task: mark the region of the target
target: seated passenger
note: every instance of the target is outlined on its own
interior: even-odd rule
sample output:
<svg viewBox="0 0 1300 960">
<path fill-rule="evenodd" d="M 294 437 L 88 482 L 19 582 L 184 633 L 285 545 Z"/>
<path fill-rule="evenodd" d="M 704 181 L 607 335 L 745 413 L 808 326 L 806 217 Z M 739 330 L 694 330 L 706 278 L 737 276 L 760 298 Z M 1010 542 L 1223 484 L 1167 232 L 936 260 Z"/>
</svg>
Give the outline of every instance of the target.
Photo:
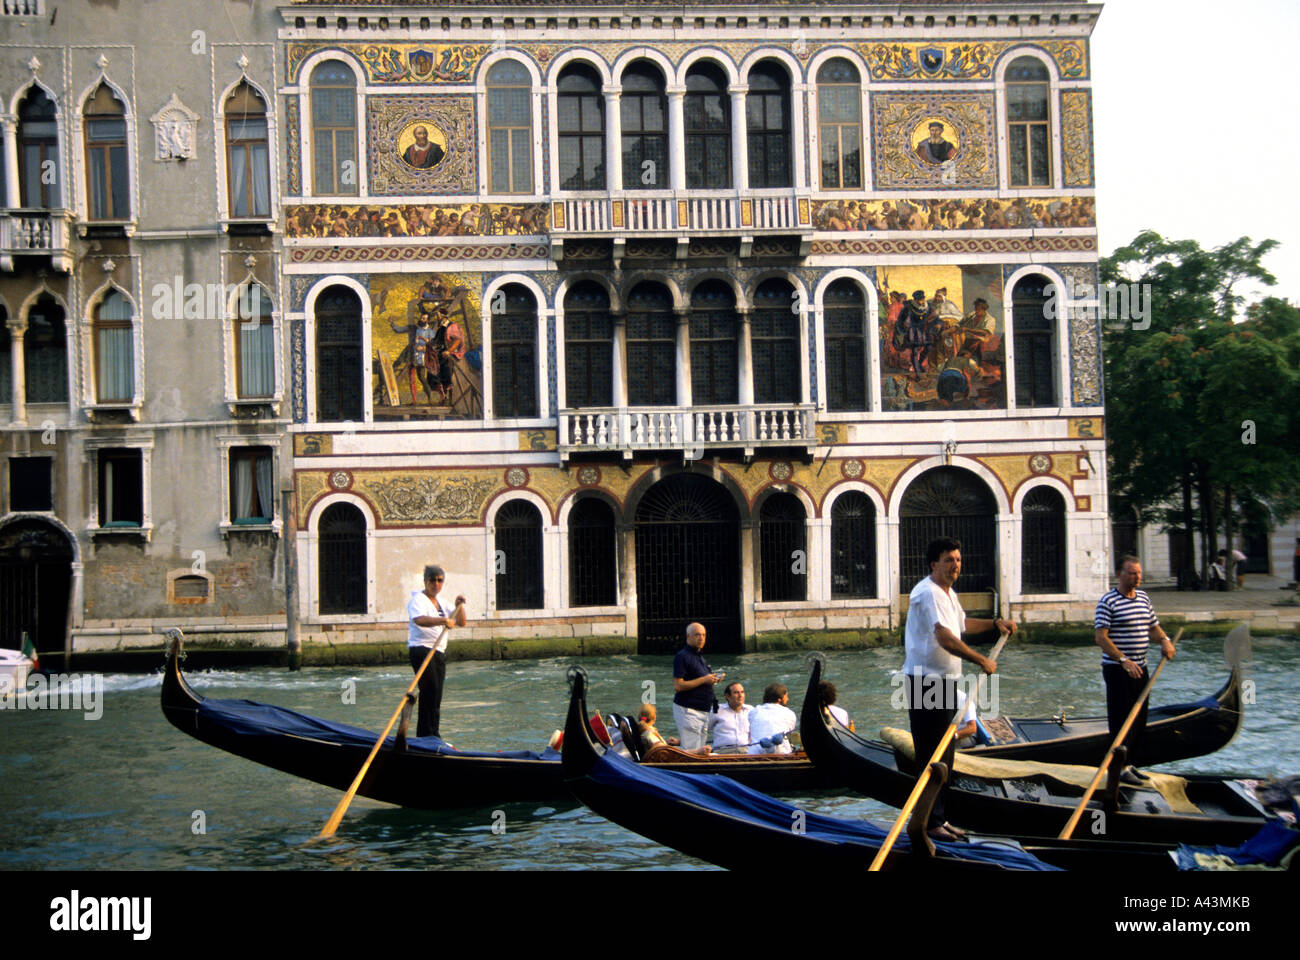
<svg viewBox="0 0 1300 960">
<path fill-rule="evenodd" d="M 835 706 L 837 698 L 837 690 L 834 684 L 828 681 L 822 681 L 819 685 L 819 693 L 823 703 L 834 719 L 843 726 L 847 727 L 852 733 L 856 730 L 846 710 L 841 707 Z"/>
<path fill-rule="evenodd" d="M 794 752 L 787 736 L 797 728 L 799 718 L 786 705 L 789 699 L 788 690 L 785 685 L 775 683 L 769 685 L 764 692 L 763 704 L 750 713 L 750 742 L 748 753 L 753 754 L 789 754 Z"/>
<path fill-rule="evenodd" d="M 745 704 L 745 693 L 742 683 L 734 681 L 725 688 L 726 704 L 710 715 L 710 727 L 713 737 L 713 751 L 717 754 L 746 754 L 750 741 L 750 716 L 754 710 L 752 706 Z"/>
</svg>

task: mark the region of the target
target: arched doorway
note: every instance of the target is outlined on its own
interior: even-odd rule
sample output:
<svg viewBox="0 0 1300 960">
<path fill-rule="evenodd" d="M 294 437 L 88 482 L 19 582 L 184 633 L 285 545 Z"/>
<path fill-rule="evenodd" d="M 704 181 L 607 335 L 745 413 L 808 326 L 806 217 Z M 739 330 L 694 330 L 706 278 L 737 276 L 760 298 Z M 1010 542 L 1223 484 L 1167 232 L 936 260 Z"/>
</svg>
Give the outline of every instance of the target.
<svg viewBox="0 0 1300 960">
<path fill-rule="evenodd" d="M 685 626 L 695 620 L 705 625 L 709 651 L 735 654 L 743 650 L 740 615 L 741 592 L 739 538 L 739 515 L 735 502 L 722 486 L 708 477 L 680 473 L 651 486 L 637 507 L 635 522 L 638 616 L 638 652 L 644 654 L 670 653 L 682 647 Z"/>
<path fill-rule="evenodd" d="M 955 467 L 936 467 L 922 474 L 910 484 L 900 504 L 900 593 L 905 595 L 931 571 L 925 557 L 929 542 L 942 537 L 951 537 L 961 541 L 962 571 L 956 587 L 959 594 L 995 590 L 997 583 L 996 501 L 984 482 L 971 472 Z"/>
<path fill-rule="evenodd" d="M 62 652 L 65 646 L 68 606 L 71 584 L 72 546 L 64 532 L 36 518 L 16 521 L 0 528 L 0 647 L 22 649 L 24 631 L 30 636 L 38 652 Z"/>
<path fill-rule="evenodd" d="M 321 517 L 318 529 L 319 583 L 319 614 L 324 615 L 366 613 L 367 607 L 366 521 L 360 510 L 348 503 L 336 503 L 326 508 Z"/>
</svg>

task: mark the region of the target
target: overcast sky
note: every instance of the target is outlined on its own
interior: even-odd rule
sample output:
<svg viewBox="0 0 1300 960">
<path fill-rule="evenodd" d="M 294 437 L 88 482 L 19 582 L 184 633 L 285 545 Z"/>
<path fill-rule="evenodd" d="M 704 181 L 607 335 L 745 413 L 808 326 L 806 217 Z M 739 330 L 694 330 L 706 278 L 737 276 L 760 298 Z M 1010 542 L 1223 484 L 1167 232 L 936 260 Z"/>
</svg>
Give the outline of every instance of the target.
<svg viewBox="0 0 1300 960">
<path fill-rule="evenodd" d="M 1282 245 L 1264 261 L 1279 281 L 1269 292 L 1300 305 L 1300 71 L 1300 1 L 1279 0 L 1107 0 L 1092 39 L 1092 56 L 1100 250 L 1106 256 L 1148 227 L 1169 238 L 1194 239 L 1207 249 L 1246 235 L 1257 241 L 1272 237 Z"/>
</svg>

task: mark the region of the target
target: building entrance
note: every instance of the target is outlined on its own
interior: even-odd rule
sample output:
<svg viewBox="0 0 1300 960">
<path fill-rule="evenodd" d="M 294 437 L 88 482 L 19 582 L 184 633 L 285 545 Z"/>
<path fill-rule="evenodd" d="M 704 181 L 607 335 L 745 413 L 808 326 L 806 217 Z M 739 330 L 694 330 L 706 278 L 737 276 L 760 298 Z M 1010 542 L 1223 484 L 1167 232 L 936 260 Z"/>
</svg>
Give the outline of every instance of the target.
<svg viewBox="0 0 1300 960">
<path fill-rule="evenodd" d="M 705 626 L 708 636 L 706 653 L 738 653 L 743 651 L 740 614 L 741 596 L 739 542 L 739 514 L 733 499 L 720 484 L 704 476 L 679 473 L 652 486 L 637 507 L 635 524 L 638 613 L 638 652 L 642 654 L 670 654 L 683 646 L 685 625 L 696 620 Z"/>
<path fill-rule="evenodd" d="M 65 534 L 54 526 L 39 520 L 21 520 L 0 528 L 0 647 L 21 649 L 25 631 L 40 653 L 64 651 L 71 578 L 72 548 Z"/>
<path fill-rule="evenodd" d="M 941 537 L 950 537 L 961 542 L 962 571 L 956 586 L 959 595 L 995 590 L 997 583 L 996 501 L 982 480 L 968 471 L 953 467 L 936 467 L 924 473 L 911 483 L 903 497 L 900 507 L 900 594 L 906 596 L 921 579 L 931 574 L 925 553 L 929 543 Z"/>
</svg>

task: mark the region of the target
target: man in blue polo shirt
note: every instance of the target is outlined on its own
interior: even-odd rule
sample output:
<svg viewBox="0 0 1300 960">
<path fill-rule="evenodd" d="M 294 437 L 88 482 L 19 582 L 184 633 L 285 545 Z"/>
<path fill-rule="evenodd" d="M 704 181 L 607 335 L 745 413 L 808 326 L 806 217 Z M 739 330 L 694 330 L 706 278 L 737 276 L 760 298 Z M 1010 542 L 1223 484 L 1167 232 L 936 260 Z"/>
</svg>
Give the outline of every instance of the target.
<svg viewBox="0 0 1300 960">
<path fill-rule="evenodd" d="M 704 747 L 707 737 L 710 715 L 716 706 L 713 690 L 715 684 L 722 681 L 726 674 L 713 672 L 701 653 L 706 641 L 706 629 L 699 623 L 691 623 L 686 630 L 686 647 L 677 653 L 673 665 L 673 682 L 674 688 L 673 711 L 682 749 L 695 752 Z"/>
<path fill-rule="evenodd" d="M 1098 603 L 1095 616 L 1095 641 L 1102 651 L 1102 671 L 1107 693 L 1108 724 L 1112 739 L 1122 726 L 1148 681 L 1146 655 L 1150 640 L 1159 640 L 1164 657 L 1172 660 L 1176 652 L 1173 643 L 1160 626 L 1148 595 L 1138 588 L 1143 580 L 1140 560 L 1134 555 L 1122 555 L 1117 562 L 1117 587 L 1106 593 Z M 1137 769 L 1147 717 L 1147 703 L 1145 700 L 1125 740 L 1130 764 L 1121 777 L 1126 783 L 1139 783 L 1148 778 Z"/>
</svg>

